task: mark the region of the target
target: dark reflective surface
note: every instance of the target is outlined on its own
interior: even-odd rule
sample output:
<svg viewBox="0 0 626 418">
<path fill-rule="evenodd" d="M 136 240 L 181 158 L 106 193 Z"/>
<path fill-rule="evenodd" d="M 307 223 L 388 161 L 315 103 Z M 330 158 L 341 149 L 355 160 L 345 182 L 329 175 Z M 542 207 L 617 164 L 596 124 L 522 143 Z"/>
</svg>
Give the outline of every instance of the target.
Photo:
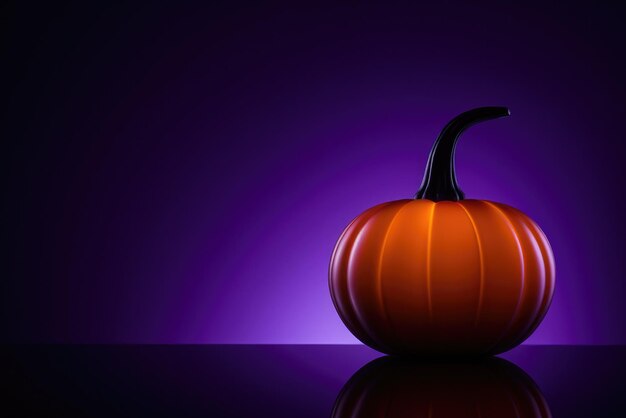
<svg viewBox="0 0 626 418">
<path fill-rule="evenodd" d="M 342 389 L 333 409 L 333 418 L 361 417 L 430 417 L 453 418 L 467 417 L 496 418 L 535 418 L 551 416 L 546 400 L 533 380 L 519 368 L 504 359 L 492 358 L 470 362 L 425 363 L 390 357 L 384 357 L 372 361 L 357 372 Z"/>
<path fill-rule="evenodd" d="M 382 357 L 377 353 L 363 346 L 6 346 L 1 348 L 0 380 L 3 398 L 0 408 L 1 416 L 135 416 L 148 414 L 154 416 L 222 416 L 319 417 L 340 416 L 383 416 L 382 409 L 390 416 L 427 416 L 430 407 L 432 417 L 459 416 L 508 416 L 516 406 L 520 417 L 541 416 L 549 409 L 554 417 L 599 417 L 626 416 L 624 375 L 626 371 L 626 351 L 625 347 L 523 346 L 502 356 L 507 360 L 494 359 L 476 363 L 413 363 Z M 469 412 L 473 401 L 476 407 L 473 415 Z"/>
</svg>

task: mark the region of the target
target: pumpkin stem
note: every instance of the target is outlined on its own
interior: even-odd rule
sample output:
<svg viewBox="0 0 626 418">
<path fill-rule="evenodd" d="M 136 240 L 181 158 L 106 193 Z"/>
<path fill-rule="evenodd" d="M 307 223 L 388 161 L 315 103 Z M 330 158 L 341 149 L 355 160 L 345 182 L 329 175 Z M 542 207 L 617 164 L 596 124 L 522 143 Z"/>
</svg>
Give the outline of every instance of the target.
<svg viewBox="0 0 626 418">
<path fill-rule="evenodd" d="M 481 107 L 464 112 L 452 119 L 442 130 L 431 149 L 422 184 L 415 196 L 416 199 L 428 199 L 434 201 L 440 201 L 444 200 L 457 201 L 464 199 L 464 194 L 458 186 L 455 171 L 455 148 L 459 137 L 469 127 L 481 122 L 511 115 L 509 109 L 505 107 Z"/>
</svg>

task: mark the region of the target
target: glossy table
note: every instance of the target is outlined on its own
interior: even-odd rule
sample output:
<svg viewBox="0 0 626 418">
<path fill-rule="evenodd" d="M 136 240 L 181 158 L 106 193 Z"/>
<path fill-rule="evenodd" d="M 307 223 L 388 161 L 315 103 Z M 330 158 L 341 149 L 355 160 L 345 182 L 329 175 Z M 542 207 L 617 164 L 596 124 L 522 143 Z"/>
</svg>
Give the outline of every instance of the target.
<svg viewBox="0 0 626 418">
<path fill-rule="evenodd" d="M 626 417 L 626 348 L 619 346 L 523 346 L 496 358 L 467 362 L 416 362 L 384 357 L 364 346 L 330 345 L 12 345 L 2 347 L 2 416 L 150 416 L 259 417 L 384 417 L 406 416 L 445 417 L 451 416 L 500 417 L 552 416 L 559 417 Z"/>
</svg>

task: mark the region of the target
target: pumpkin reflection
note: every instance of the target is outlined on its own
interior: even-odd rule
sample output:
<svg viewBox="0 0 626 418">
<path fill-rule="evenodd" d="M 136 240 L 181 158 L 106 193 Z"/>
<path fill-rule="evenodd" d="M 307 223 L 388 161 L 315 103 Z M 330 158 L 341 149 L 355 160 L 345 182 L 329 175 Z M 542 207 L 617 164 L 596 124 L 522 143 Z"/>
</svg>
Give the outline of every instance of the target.
<svg viewBox="0 0 626 418">
<path fill-rule="evenodd" d="M 518 367 L 503 359 L 493 358 L 467 363 L 424 363 L 393 357 L 382 357 L 369 363 L 355 373 L 345 385 L 338 396 L 333 409 L 332 417 L 427 417 L 432 418 L 459 417 L 504 418 L 551 417 L 547 403 L 539 389 L 532 379 Z"/>
</svg>

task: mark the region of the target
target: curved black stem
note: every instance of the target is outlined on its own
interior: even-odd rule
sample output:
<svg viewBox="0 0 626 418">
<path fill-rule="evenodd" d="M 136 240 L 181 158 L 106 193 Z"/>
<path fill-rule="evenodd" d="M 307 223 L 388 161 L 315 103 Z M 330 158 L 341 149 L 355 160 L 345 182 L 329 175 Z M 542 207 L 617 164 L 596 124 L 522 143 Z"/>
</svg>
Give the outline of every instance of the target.
<svg viewBox="0 0 626 418">
<path fill-rule="evenodd" d="M 460 114 L 450 121 L 443 129 L 432 147 L 427 164 L 422 184 L 414 198 L 419 199 L 428 199 L 434 201 L 450 200 L 457 201 L 464 199 L 464 194 L 458 186 L 455 171 L 454 157 L 456 144 L 460 135 L 468 128 L 473 125 L 488 120 L 511 115 L 509 109 L 505 107 L 480 107 Z"/>
</svg>

